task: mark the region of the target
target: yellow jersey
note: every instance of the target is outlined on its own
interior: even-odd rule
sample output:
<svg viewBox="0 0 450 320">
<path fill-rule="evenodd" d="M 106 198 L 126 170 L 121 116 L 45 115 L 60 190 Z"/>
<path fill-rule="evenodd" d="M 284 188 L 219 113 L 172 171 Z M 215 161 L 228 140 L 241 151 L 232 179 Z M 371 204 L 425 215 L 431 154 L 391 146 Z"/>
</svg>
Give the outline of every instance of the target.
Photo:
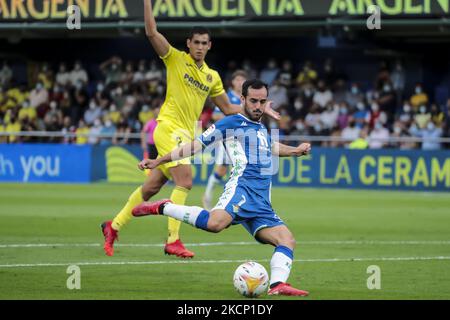
<svg viewBox="0 0 450 320">
<path fill-rule="evenodd" d="M 18 122 L 14 122 L 16 123 L 10 123 L 6 125 L 5 132 L 10 133 L 16 133 L 21 132 L 21 124 Z M 9 142 L 15 142 L 19 140 L 19 137 L 15 135 L 10 135 L 9 138 Z"/>
<path fill-rule="evenodd" d="M 171 46 L 168 53 L 163 57 L 161 57 L 167 69 L 167 86 L 166 99 L 162 106 L 157 121 L 167 121 L 171 126 L 184 129 L 188 131 L 193 139 L 196 128 L 196 123 L 199 119 L 206 100 L 208 96 L 215 97 L 225 93 L 222 81 L 217 71 L 209 68 L 205 62 L 199 68 L 189 53 L 180 51 Z"/>
<path fill-rule="evenodd" d="M 19 110 L 18 117 L 19 120 L 24 120 L 22 119 L 27 118 L 31 121 L 34 121 L 37 117 L 37 113 L 35 108 L 29 107 L 27 108 L 22 108 Z"/>
</svg>

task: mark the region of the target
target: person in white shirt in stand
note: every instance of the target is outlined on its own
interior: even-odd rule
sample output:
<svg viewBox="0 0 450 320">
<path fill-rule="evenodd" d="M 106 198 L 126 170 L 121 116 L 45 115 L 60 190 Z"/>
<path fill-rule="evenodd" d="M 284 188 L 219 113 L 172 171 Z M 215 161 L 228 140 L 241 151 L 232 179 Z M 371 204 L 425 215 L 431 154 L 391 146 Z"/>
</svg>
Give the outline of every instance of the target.
<svg viewBox="0 0 450 320">
<path fill-rule="evenodd" d="M 324 108 L 327 104 L 333 100 L 333 94 L 326 86 L 325 82 L 321 79 L 318 83 L 317 91 L 315 93 L 313 98 L 313 102 L 317 104 L 322 108 Z"/>
<path fill-rule="evenodd" d="M 76 61 L 74 65 L 74 69 L 71 71 L 70 76 L 70 81 L 73 86 L 75 86 L 78 82 L 82 82 L 85 86 L 86 85 L 89 79 L 88 78 L 87 72 L 82 68 L 81 63 L 82 62 Z"/>
<path fill-rule="evenodd" d="M 43 86 L 42 82 L 39 81 L 36 85 L 35 89 L 33 89 L 30 93 L 29 97 L 30 105 L 33 108 L 38 108 L 42 105 L 48 103 L 49 99 L 49 94 L 47 89 Z"/>
<path fill-rule="evenodd" d="M 65 63 L 61 63 L 59 67 L 59 70 L 57 74 L 56 75 L 56 83 L 64 87 L 69 83 L 70 79 L 70 74 L 67 70 L 66 65 Z"/>
<path fill-rule="evenodd" d="M 376 121 L 373 129 L 369 136 L 369 148 L 372 149 L 380 149 L 385 147 L 389 143 L 389 139 L 390 135 L 388 128 L 387 130 L 380 121 Z"/>
<path fill-rule="evenodd" d="M 355 120 L 351 119 L 348 126 L 343 129 L 341 134 L 341 138 L 345 141 L 343 143 L 345 147 L 348 147 L 352 141 L 354 141 L 359 138 L 360 132 L 361 129 L 355 125 Z"/>
</svg>

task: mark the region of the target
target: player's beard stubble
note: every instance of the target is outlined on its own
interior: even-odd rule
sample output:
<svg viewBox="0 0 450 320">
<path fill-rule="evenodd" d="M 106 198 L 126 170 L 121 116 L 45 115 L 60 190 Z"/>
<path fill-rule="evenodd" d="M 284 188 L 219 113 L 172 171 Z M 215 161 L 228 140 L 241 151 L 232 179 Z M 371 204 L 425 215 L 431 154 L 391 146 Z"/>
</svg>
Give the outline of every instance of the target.
<svg viewBox="0 0 450 320">
<path fill-rule="evenodd" d="M 253 110 L 252 110 L 245 105 L 244 106 L 244 110 L 247 117 L 253 121 L 259 122 L 260 121 L 262 117 L 264 112 L 263 111 L 261 108 L 257 108 Z"/>
</svg>

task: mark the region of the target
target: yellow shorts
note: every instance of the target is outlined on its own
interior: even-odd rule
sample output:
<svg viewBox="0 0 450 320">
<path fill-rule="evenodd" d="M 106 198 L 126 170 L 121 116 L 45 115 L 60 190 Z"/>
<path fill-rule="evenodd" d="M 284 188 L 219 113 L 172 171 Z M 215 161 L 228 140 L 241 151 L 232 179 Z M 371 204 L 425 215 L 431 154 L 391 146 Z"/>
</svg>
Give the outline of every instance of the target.
<svg viewBox="0 0 450 320">
<path fill-rule="evenodd" d="M 157 149 L 158 153 L 158 157 L 164 156 L 180 146 L 185 143 L 190 143 L 193 139 L 190 134 L 188 130 L 178 127 L 164 121 L 158 121 L 158 123 L 153 134 L 155 145 Z M 158 167 L 163 173 L 167 178 L 171 179 L 171 175 L 169 169 L 176 166 L 186 164 L 187 166 L 191 164 L 190 158 L 186 158 L 181 160 L 175 161 L 161 165 Z"/>
</svg>

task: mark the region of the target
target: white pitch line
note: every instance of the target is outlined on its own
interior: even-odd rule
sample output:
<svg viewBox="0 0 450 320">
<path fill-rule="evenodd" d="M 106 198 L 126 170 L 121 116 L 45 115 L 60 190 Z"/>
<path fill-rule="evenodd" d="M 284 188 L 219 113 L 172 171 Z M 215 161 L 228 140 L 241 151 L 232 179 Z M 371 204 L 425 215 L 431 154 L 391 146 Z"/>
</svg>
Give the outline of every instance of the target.
<svg viewBox="0 0 450 320">
<path fill-rule="evenodd" d="M 450 240 L 432 240 L 428 241 L 412 240 L 403 240 L 399 241 L 393 240 L 348 240 L 336 241 L 332 240 L 328 241 L 298 241 L 298 246 L 307 245 L 450 245 Z M 101 247 L 102 243 L 56 243 L 50 244 L 32 243 L 24 244 L 0 244 L 0 248 L 35 248 L 58 247 Z M 185 245 L 190 247 L 213 246 L 225 246 L 230 245 L 237 246 L 260 245 L 256 242 L 211 242 L 207 243 L 186 243 Z M 162 247 L 165 245 L 161 243 L 156 244 L 152 243 L 132 244 L 120 244 L 120 243 L 115 246 L 122 247 Z"/>
<path fill-rule="evenodd" d="M 215 263 L 213 264 L 234 263 L 241 263 L 249 261 L 249 259 L 244 260 L 184 260 L 162 261 L 133 261 L 111 262 L 88 262 L 66 263 L 48 263 L 26 264 L 10 264 L 0 265 L 0 268 L 22 268 L 43 267 L 53 267 L 74 265 L 81 266 L 105 266 L 128 265 L 150 265 L 173 264 L 208 264 Z M 434 257 L 382 257 L 360 258 L 342 258 L 308 259 L 295 259 L 294 262 L 353 262 L 376 261 L 419 261 L 442 260 L 450 260 L 450 256 L 436 256 Z M 254 259 L 251 261 L 264 262 L 269 262 L 269 259 Z"/>
</svg>

